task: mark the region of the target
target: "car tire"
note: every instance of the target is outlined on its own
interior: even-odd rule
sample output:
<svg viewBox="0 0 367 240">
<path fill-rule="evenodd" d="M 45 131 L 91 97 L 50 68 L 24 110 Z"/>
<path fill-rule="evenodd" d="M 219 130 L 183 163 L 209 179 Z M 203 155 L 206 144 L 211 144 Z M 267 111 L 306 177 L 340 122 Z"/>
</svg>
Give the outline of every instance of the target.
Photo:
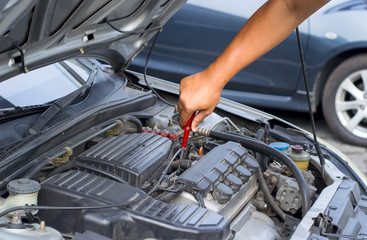
<svg viewBox="0 0 367 240">
<path fill-rule="evenodd" d="M 351 57 L 337 66 L 330 75 L 324 88 L 322 99 L 322 104 L 323 114 L 326 121 L 331 130 L 342 140 L 355 145 L 367 146 L 367 54 L 362 54 Z"/>
</svg>

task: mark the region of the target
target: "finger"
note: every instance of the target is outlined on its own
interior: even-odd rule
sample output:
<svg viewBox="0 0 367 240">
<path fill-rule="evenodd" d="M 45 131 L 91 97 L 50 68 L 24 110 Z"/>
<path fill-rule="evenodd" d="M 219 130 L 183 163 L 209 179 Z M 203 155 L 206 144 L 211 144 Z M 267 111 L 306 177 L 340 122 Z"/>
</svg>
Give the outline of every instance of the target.
<svg viewBox="0 0 367 240">
<path fill-rule="evenodd" d="M 179 99 L 177 104 L 179 115 L 179 125 L 182 129 L 185 123 L 184 122 L 185 113 L 183 112 L 185 112 L 185 108 L 181 98 L 181 96 L 179 96 Z"/>
<path fill-rule="evenodd" d="M 183 110 L 184 108 L 184 106 L 182 102 L 180 97 L 177 103 L 177 109 L 180 114 Z"/>
<path fill-rule="evenodd" d="M 210 114 L 206 111 L 199 111 L 195 117 L 194 117 L 191 127 L 193 132 L 196 132 L 197 130 L 197 128 L 200 123 L 204 118 Z"/>
<path fill-rule="evenodd" d="M 191 113 L 186 111 L 187 110 L 184 110 L 180 112 L 179 123 L 180 127 L 183 128 L 186 124 L 190 117 L 192 113 L 191 111 Z"/>
</svg>

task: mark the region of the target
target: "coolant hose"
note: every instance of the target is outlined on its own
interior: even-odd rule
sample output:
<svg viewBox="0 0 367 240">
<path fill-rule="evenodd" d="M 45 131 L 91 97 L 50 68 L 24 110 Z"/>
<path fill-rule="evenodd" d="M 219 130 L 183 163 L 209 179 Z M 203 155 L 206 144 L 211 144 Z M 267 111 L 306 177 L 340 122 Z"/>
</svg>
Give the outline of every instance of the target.
<svg viewBox="0 0 367 240">
<path fill-rule="evenodd" d="M 126 121 L 127 122 L 131 122 L 135 124 L 137 128 L 137 133 L 141 133 L 142 131 L 142 122 L 137 118 L 133 116 L 129 115 L 125 116 L 122 119 Z"/>
<path fill-rule="evenodd" d="M 234 141 L 238 142 L 245 147 L 260 153 L 271 156 L 286 165 L 292 173 L 296 180 L 300 189 L 300 193 L 302 200 L 302 214 L 304 217 L 309 209 L 311 204 L 309 191 L 305 180 L 300 170 L 291 159 L 277 149 L 273 148 L 258 140 L 245 136 L 232 135 L 232 134 L 199 128 L 196 132 L 200 135 L 220 139 L 227 141 Z"/>
</svg>

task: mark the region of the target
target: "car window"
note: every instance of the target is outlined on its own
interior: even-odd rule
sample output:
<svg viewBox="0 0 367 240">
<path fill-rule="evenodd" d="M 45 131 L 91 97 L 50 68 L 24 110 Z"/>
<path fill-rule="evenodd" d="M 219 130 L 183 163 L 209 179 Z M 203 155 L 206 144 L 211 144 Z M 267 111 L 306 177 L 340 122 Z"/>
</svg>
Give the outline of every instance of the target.
<svg viewBox="0 0 367 240">
<path fill-rule="evenodd" d="M 26 106 L 42 104 L 55 100 L 79 88 L 87 79 L 90 73 L 88 69 L 81 64 L 76 60 L 69 60 L 50 65 L 30 72 L 26 74 L 21 74 L 0 83 L 0 98 L 5 99 L 6 101 L 1 101 L 0 108 L 4 108 L 14 106 L 18 106 L 22 107 Z M 4 107 L 5 102 L 9 105 Z"/>
</svg>

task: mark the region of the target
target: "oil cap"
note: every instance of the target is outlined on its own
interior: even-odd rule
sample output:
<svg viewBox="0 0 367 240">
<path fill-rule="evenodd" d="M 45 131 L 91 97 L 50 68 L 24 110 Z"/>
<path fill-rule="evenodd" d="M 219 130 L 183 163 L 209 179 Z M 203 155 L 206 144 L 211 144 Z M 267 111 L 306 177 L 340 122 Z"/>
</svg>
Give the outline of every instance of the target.
<svg viewBox="0 0 367 240">
<path fill-rule="evenodd" d="M 17 179 L 12 181 L 7 185 L 10 195 L 22 194 L 26 194 L 38 192 L 41 188 L 41 185 L 36 181 L 29 179 L 21 178 L 23 179 Z"/>
</svg>

